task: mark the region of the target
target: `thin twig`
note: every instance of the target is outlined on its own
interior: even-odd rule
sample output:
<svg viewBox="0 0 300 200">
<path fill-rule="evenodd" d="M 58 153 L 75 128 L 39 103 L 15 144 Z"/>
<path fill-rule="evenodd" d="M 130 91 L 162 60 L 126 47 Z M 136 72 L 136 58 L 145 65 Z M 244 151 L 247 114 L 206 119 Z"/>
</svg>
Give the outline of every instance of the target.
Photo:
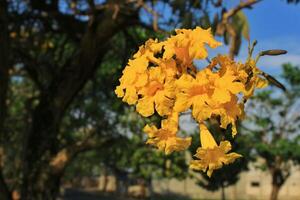
<svg viewBox="0 0 300 200">
<path fill-rule="evenodd" d="M 236 14 L 236 13 L 244 8 L 251 8 L 252 5 L 257 3 L 263 0 L 247 0 L 249 1 L 241 2 L 235 7 L 224 13 L 222 19 L 224 23 L 228 22 L 229 18 L 230 18 Z"/>
<path fill-rule="evenodd" d="M 158 19 L 159 15 L 154 9 L 149 7 L 143 0 L 139 0 L 141 1 L 138 1 L 138 5 L 145 9 L 145 10 L 153 16 L 153 20 L 152 24 L 154 31 L 158 31 Z"/>
<path fill-rule="evenodd" d="M 231 37 L 231 41 L 230 48 L 229 56 L 233 59 L 234 57 L 237 35 L 236 31 L 234 29 L 230 24 L 229 22 L 230 18 L 234 16 L 236 13 L 245 8 L 251 8 L 252 4 L 253 5 L 263 0 L 247 0 L 249 1 L 241 2 L 235 7 L 223 13 L 221 22 L 221 26 L 225 27 L 227 31 Z"/>
</svg>

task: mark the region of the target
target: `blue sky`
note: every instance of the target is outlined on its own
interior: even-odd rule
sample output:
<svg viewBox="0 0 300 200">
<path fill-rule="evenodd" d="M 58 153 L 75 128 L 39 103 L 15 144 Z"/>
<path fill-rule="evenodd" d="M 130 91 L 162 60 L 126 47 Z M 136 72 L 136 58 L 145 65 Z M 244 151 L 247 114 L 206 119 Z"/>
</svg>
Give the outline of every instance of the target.
<svg viewBox="0 0 300 200">
<path fill-rule="evenodd" d="M 268 49 L 284 49 L 288 51 L 288 54 L 274 57 L 264 57 L 260 60 L 259 65 L 264 71 L 277 76 L 280 72 L 280 67 L 282 63 L 289 62 L 300 66 L 300 4 L 296 5 L 292 4 L 287 4 L 285 0 L 264 0 L 264 1 L 257 3 L 252 10 L 243 10 L 248 18 L 250 25 L 250 34 L 251 40 L 258 39 L 258 44 L 256 48 L 256 52 Z M 243 60 L 247 54 L 247 43 L 244 41 L 239 55 L 237 59 Z"/>
<path fill-rule="evenodd" d="M 300 5 L 288 4 L 281 0 L 264 0 L 254 6 L 252 10 L 244 10 L 250 24 L 250 34 L 251 40 L 258 39 L 258 44 L 256 48 L 255 54 L 261 50 L 274 49 L 284 49 L 288 51 L 288 54 L 274 57 L 264 57 L 259 61 L 258 66 L 264 71 L 278 78 L 281 70 L 281 64 L 288 62 L 290 62 L 296 65 L 300 66 Z M 185 116 L 181 118 L 182 127 L 180 128 L 190 133 L 196 129 L 196 123 L 191 123 L 192 119 L 188 116 Z M 246 59 L 248 42 L 244 41 L 238 57 L 235 59 L 243 61 Z M 213 49 L 209 50 L 209 54 L 228 53 L 228 47 L 224 46 L 219 49 Z M 235 5 L 239 1 L 232 0 L 228 0 L 228 8 L 231 5 Z"/>
<path fill-rule="evenodd" d="M 281 65 L 288 62 L 300 66 L 300 2 L 298 5 L 292 4 L 287 4 L 285 0 L 263 0 L 253 6 L 253 9 L 245 9 L 243 10 L 247 17 L 250 25 L 250 36 L 252 41 L 256 39 L 259 42 L 254 51 L 254 55 L 262 50 L 273 49 L 283 49 L 288 51 L 288 54 L 274 57 L 264 57 L 259 61 L 258 66 L 266 72 L 276 76 L 280 75 Z M 242 61 L 246 60 L 248 43 L 248 42 L 244 40 L 239 54 L 236 59 Z M 215 50 L 209 50 L 210 58 L 219 53 L 228 53 L 228 46 L 222 46 Z M 169 19 L 172 15 L 170 8 L 159 5 L 157 6 L 163 8 L 163 16 Z M 228 9 L 238 4 L 240 0 L 225 0 L 225 5 Z M 142 17 L 146 22 L 152 17 L 147 12 L 143 12 Z"/>
</svg>

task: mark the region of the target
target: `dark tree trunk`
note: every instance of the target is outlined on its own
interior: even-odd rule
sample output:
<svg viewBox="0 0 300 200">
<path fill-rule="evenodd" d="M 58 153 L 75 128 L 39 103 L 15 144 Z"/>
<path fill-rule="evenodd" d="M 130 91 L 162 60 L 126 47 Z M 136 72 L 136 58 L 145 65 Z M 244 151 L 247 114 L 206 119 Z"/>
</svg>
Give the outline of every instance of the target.
<svg viewBox="0 0 300 200">
<path fill-rule="evenodd" d="M 141 178 L 141 179 L 138 180 L 138 184 L 140 187 L 140 191 L 138 192 L 140 192 L 138 196 L 139 198 L 144 199 L 146 198 L 146 192 L 147 188 L 146 184 L 146 180 L 145 180 Z"/>
<path fill-rule="evenodd" d="M 151 177 L 147 179 L 147 187 L 149 190 L 149 195 L 150 197 L 153 196 L 154 192 L 154 189 L 152 185 L 152 178 Z"/>
<path fill-rule="evenodd" d="M 283 176 L 282 171 L 281 169 L 273 168 L 275 169 L 271 169 L 272 179 L 272 189 L 271 193 L 270 200 L 276 200 L 278 199 L 278 195 L 280 190 L 286 179 L 287 178 Z"/>
<path fill-rule="evenodd" d="M 56 198 L 59 194 L 60 181 L 61 181 L 62 174 L 52 174 L 47 171 L 43 171 L 39 176 L 35 178 L 37 182 L 31 183 L 29 185 L 29 190 L 27 190 L 27 198 L 31 200 L 44 200 L 42 199 L 51 200 L 56 200 Z M 23 195 L 21 198 L 24 199 Z"/>
<path fill-rule="evenodd" d="M 102 191 L 105 192 L 106 192 L 108 183 L 108 171 L 105 165 L 103 171 L 102 176 L 104 177 L 104 181 Z"/>
<path fill-rule="evenodd" d="M 226 199 L 225 192 L 225 188 L 223 183 L 222 181 L 221 190 L 221 199 L 224 200 Z"/>
<path fill-rule="evenodd" d="M 281 187 L 279 185 L 273 184 L 272 185 L 272 189 L 271 193 L 270 200 L 277 200 L 278 199 L 278 195 Z"/>
<path fill-rule="evenodd" d="M 0 199 L 3 200 L 11 200 L 11 196 L 7 186 L 4 179 L 2 175 L 2 172 L 0 175 Z"/>
<path fill-rule="evenodd" d="M 0 148 L 1 148 L 5 139 L 5 132 L 4 127 L 6 118 L 7 110 L 7 103 L 6 105 L 8 87 L 9 83 L 9 69 L 10 67 L 9 62 L 10 50 L 9 37 L 8 28 L 7 5 L 7 1 L 0 1 L 0 57 Z M 11 200 L 11 195 L 7 185 L 4 178 L 2 164 L 5 153 L 0 152 L 0 200 Z"/>
<path fill-rule="evenodd" d="M 23 161 L 23 180 L 21 190 L 21 194 L 22 200 L 35 200 L 54 199 L 58 193 L 60 178 L 52 175 L 49 171 L 44 170 L 48 168 L 51 158 L 59 151 L 58 146 L 59 142 L 57 138 L 61 122 L 66 110 L 75 97 L 85 84 L 92 76 L 99 65 L 100 65 L 102 57 L 106 54 L 108 41 L 119 31 L 126 28 L 137 21 L 137 12 L 133 12 L 131 7 L 125 12 L 120 10 L 116 19 L 113 19 L 114 10 L 112 6 L 103 11 L 99 16 L 96 16 L 90 21 L 89 26 L 81 42 L 80 48 L 78 52 L 70 62 L 62 68 L 60 73 L 53 79 L 46 91 L 41 91 L 39 102 L 32 115 L 32 122 L 29 130 L 25 138 Z M 118 1 L 114 2 L 118 5 Z M 125 5 L 122 9 L 126 9 Z"/>
</svg>

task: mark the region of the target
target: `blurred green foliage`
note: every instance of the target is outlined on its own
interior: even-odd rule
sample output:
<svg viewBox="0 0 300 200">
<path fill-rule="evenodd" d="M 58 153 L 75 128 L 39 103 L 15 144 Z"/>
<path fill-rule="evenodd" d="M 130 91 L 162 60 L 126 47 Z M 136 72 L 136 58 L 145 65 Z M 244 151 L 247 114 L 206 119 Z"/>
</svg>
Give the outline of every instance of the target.
<svg viewBox="0 0 300 200">
<path fill-rule="evenodd" d="M 300 151 L 299 147 L 300 141 L 300 112 L 299 107 L 300 103 L 299 98 L 300 93 L 299 86 L 300 70 L 298 66 L 294 66 L 290 64 L 284 64 L 282 68 L 282 74 L 283 82 L 287 90 L 286 92 L 280 91 L 276 88 L 268 88 L 261 92 L 257 93 L 255 97 L 249 103 L 246 112 L 248 116 L 247 120 L 243 124 L 243 132 L 248 135 L 252 155 L 258 159 L 254 166 L 260 169 L 271 173 L 273 190 L 278 192 L 272 192 L 271 196 L 276 200 L 279 190 L 291 174 L 292 168 L 299 164 L 300 158 Z M 261 162 L 259 159 L 264 159 Z"/>
</svg>

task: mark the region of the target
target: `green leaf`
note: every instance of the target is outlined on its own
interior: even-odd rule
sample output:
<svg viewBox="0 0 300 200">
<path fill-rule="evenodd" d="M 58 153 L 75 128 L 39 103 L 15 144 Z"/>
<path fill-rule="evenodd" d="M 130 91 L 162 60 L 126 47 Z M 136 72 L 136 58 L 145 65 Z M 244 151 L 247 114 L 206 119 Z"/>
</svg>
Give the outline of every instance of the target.
<svg viewBox="0 0 300 200">
<path fill-rule="evenodd" d="M 183 20 L 182 25 L 183 28 L 188 28 L 192 27 L 193 19 L 193 14 L 190 12 L 186 13 L 185 13 Z"/>
<path fill-rule="evenodd" d="M 248 40 L 250 36 L 249 35 L 249 25 L 248 20 L 246 16 L 243 11 L 240 11 L 236 13 L 233 17 L 232 23 L 235 28 L 237 32 L 242 34 L 244 38 Z"/>
<path fill-rule="evenodd" d="M 206 13 L 200 18 L 200 23 L 201 27 L 206 29 L 210 27 L 211 27 L 210 19 L 208 13 L 204 12 Z"/>
<path fill-rule="evenodd" d="M 211 26 L 212 31 L 213 35 L 215 35 L 217 28 L 219 20 L 219 17 L 217 13 L 214 15 L 214 16 Z"/>
</svg>

